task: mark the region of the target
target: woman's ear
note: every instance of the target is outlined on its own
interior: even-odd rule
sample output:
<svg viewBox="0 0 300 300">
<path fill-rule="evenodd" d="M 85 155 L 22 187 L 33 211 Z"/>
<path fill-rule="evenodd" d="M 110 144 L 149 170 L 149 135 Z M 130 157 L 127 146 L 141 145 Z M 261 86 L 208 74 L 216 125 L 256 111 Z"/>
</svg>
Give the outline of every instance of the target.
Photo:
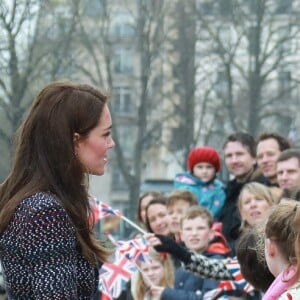
<svg viewBox="0 0 300 300">
<path fill-rule="evenodd" d="M 74 133 L 73 138 L 74 148 L 76 148 L 76 145 L 77 147 L 80 139 L 80 134 L 78 133 Z"/>
<path fill-rule="evenodd" d="M 78 151 L 80 139 L 80 134 L 78 133 L 74 133 L 73 138 L 73 143 L 74 151 L 76 156 L 78 155 Z"/>
</svg>

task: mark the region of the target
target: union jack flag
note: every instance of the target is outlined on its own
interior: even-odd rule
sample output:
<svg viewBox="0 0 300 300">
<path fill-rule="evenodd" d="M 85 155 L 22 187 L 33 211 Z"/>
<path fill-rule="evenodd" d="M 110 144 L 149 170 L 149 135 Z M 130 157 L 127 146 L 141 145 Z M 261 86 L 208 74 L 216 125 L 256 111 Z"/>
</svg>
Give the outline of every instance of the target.
<svg viewBox="0 0 300 300">
<path fill-rule="evenodd" d="M 224 291 L 241 290 L 247 293 L 251 293 L 254 289 L 244 278 L 241 272 L 240 267 L 240 266 L 237 260 L 232 260 L 227 263 L 227 268 L 228 270 L 234 278 L 234 280 L 229 280 L 221 281 L 219 285 L 218 284 L 218 288 L 220 288 Z"/>
<path fill-rule="evenodd" d="M 139 260 L 143 262 L 151 263 L 151 259 L 149 255 L 150 245 L 147 240 L 146 240 L 142 238 L 138 238 L 126 241 L 115 241 L 109 234 L 109 237 L 121 253 L 122 253 L 130 260 Z"/>
<path fill-rule="evenodd" d="M 137 270 L 136 265 L 132 262 L 123 254 L 116 249 L 113 263 L 104 263 L 99 271 L 99 282 L 101 282 L 100 287 L 105 294 L 109 294 L 113 298 L 117 298 L 120 294 L 131 277 L 133 273 Z"/>
<path fill-rule="evenodd" d="M 90 198 L 93 216 L 94 216 L 94 222 L 96 222 L 110 215 L 115 215 L 119 217 L 123 216 L 122 215 L 122 214 L 119 210 L 115 210 L 107 204 L 104 202 L 99 200 L 99 199 L 92 197 L 94 198 Z"/>
<path fill-rule="evenodd" d="M 98 290 L 102 292 L 101 299 L 102 300 L 112 300 L 112 297 L 111 297 L 109 289 L 106 283 L 106 281 L 105 283 L 99 275 L 99 277 Z"/>
</svg>

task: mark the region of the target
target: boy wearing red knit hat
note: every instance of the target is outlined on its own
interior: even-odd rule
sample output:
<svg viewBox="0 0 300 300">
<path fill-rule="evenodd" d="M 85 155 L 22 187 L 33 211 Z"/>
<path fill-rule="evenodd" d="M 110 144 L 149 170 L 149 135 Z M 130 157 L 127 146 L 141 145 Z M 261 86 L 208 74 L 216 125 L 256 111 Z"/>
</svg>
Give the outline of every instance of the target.
<svg viewBox="0 0 300 300">
<path fill-rule="evenodd" d="M 199 204 L 207 208 L 212 214 L 216 221 L 225 202 L 225 196 L 224 185 L 220 180 L 216 178 L 216 173 L 220 170 L 221 166 L 220 158 L 218 153 L 214 148 L 205 146 L 207 147 L 198 147 L 194 148 L 189 152 L 187 162 L 188 172 L 180 173 L 175 176 L 174 184 L 176 188 L 190 190 L 197 198 Z"/>
</svg>

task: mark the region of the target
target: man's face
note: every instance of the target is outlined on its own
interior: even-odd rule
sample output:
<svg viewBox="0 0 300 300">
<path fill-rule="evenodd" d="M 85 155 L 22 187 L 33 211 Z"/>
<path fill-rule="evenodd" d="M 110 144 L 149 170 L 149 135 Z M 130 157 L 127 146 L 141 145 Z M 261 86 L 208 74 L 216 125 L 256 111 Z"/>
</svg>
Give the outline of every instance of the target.
<svg viewBox="0 0 300 300">
<path fill-rule="evenodd" d="M 277 180 L 280 188 L 283 189 L 289 189 L 294 188 L 300 186 L 300 166 L 298 158 L 294 157 L 293 157 L 283 161 L 281 161 L 277 163 Z"/>
<path fill-rule="evenodd" d="M 277 181 L 277 160 L 281 152 L 279 148 L 279 144 L 278 143 L 275 139 L 271 138 L 265 140 L 263 140 L 258 143 L 257 148 L 257 162 L 264 176 L 269 179 L 273 183 Z"/>
<path fill-rule="evenodd" d="M 237 179 L 242 178 L 252 170 L 254 165 L 256 161 L 251 155 L 248 150 L 246 146 L 237 141 L 233 141 L 235 142 L 228 142 L 225 147 L 224 150 L 225 163 L 227 167 L 229 172 L 234 175 Z"/>
</svg>

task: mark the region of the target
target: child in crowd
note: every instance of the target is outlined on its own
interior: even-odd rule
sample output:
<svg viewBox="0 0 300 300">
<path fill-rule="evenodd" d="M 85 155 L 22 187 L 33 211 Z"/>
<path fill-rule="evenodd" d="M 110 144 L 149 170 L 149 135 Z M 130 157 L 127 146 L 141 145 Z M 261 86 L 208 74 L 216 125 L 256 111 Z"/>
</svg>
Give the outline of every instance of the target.
<svg viewBox="0 0 300 300">
<path fill-rule="evenodd" d="M 205 208 L 200 206 L 193 206 L 188 208 L 181 221 L 181 238 L 188 250 L 198 253 L 202 253 L 205 257 L 220 258 L 224 258 L 221 255 L 207 251 L 210 241 L 214 236 L 214 232 L 212 228 L 213 222 L 213 218 L 209 211 Z M 191 300 L 202 299 L 205 292 L 214 289 L 218 286 L 218 282 L 216 280 L 206 279 L 187 271 L 182 266 L 176 270 L 174 288 L 158 287 L 156 286 L 150 289 L 158 294 L 161 292 L 161 300 L 176 299 L 189 299 Z"/>
<path fill-rule="evenodd" d="M 296 258 L 296 250 L 299 250 L 299 234 L 297 235 L 297 231 L 299 227 L 300 220 L 299 203 L 293 200 L 283 200 L 273 210 L 269 217 L 265 227 L 265 256 L 268 267 L 272 274 L 276 277 L 264 296 L 263 300 L 277 299 L 280 300 L 296 300 L 300 299 L 300 278 L 298 270 L 299 262 Z M 297 255 L 299 258 L 299 253 Z"/>
<path fill-rule="evenodd" d="M 170 238 L 158 235 L 154 236 L 150 234 L 147 238 L 157 251 L 166 251 L 170 253 L 175 257 L 184 263 L 184 268 L 189 271 L 198 275 L 204 278 L 212 278 L 218 280 L 222 280 L 216 290 L 206 293 L 206 296 L 213 291 L 213 295 L 220 295 L 225 292 L 226 294 L 230 290 L 235 293 L 247 297 L 244 299 L 261 299 L 259 293 L 254 291 L 253 287 L 262 292 L 266 291 L 274 279 L 274 277 L 267 268 L 266 264 L 261 255 L 257 253 L 257 244 L 263 247 L 261 235 L 261 231 L 259 231 L 255 228 L 252 228 L 243 233 L 237 245 L 237 253 L 238 257 L 218 259 L 205 256 L 203 254 L 194 252 L 183 247 Z M 245 271 L 245 280 L 243 277 L 244 273 L 240 273 Z M 215 299 L 214 297 L 204 299 Z M 252 288 L 250 284 L 254 285 Z"/>
<path fill-rule="evenodd" d="M 176 241 L 180 241 L 181 221 L 182 216 L 183 216 L 188 208 L 194 205 L 198 205 L 198 202 L 194 194 L 186 190 L 176 190 L 170 194 L 167 198 L 167 207 L 169 218 L 169 223 L 170 233 L 174 235 Z"/>
<path fill-rule="evenodd" d="M 170 233 L 175 239 L 178 242 L 182 241 L 180 232 L 182 228 L 181 223 L 181 219 L 185 213 L 190 207 L 194 206 L 198 206 L 197 200 L 194 194 L 186 190 L 176 190 L 172 193 L 171 193 L 167 199 L 167 203 L 169 226 Z M 221 232 L 221 230 L 219 227 L 219 223 L 214 223 L 212 226 L 213 232 L 213 236 L 210 240 L 208 248 L 208 252 L 216 253 L 221 255 L 226 256 L 232 252 L 227 243 L 227 242 Z M 174 259 L 175 266 L 177 267 L 180 265 L 178 260 Z"/>
<path fill-rule="evenodd" d="M 157 286 L 163 286 L 169 288 L 173 287 L 174 281 L 174 269 L 172 261 L 170 257 L 167 253 L 160 253 L 151 248 L 149 254 L 151 261 L 144 262 L 137 261 L 137 265 L 139 269 L 137 273 L 131 279 L 127 285 L 126 291 L 123 291 L 121 295 L 118 300 L 160 300 L 160 295 L 156 293 L 155 289 L 153 288 L 153 293 L 150 288 Z"/>
<path fill-rule="evenodd" d="M 224 186 L 222 182 L 215 177 L 217 173 L 220 169 L 221 165 L 220 158 L 217 151 L 211 147 L 197 147 L 192 149 L 188 155 L 187 164 L 188 168 L 188 172 L 180 173 L 175 176 L 174 184 L 175 188 L 188 190 L 196 195 L 199 204 L 207 208 L 211 212 L 215 219 L 218 217 L 225 201 L 225 195 Z"/>
<path fill-rule="evenodd" d="M 151 263 L 139 263 L 140 271 L 135 285 L 133 288 L 134 300 L 145 299 L 158 300 L 161 298 L 150 289 L 151 287 L 160 286 L 172 287 L 174 283 L 174 271 L 171 258 L 167 253 L 159 253 L 153 250 L 150 254 L 150 256 L 152 259 Z M 149 298 L 144 297 L 148 293 L 150 293 Z"/>
<path fill-rule="evenodd" d="M 273 282 L 275 278 L 268 268 L 265 258 L 263 250 L 264 250 L 264 224 L 254 227 L 242 233 L 237 243 L 236 248 L 236 253 L 238 261 L 240 265 L 240 269 L 243 276 L 255 289 L 262 292 L 266 292 L 266 291 Z"/>
</svg>

